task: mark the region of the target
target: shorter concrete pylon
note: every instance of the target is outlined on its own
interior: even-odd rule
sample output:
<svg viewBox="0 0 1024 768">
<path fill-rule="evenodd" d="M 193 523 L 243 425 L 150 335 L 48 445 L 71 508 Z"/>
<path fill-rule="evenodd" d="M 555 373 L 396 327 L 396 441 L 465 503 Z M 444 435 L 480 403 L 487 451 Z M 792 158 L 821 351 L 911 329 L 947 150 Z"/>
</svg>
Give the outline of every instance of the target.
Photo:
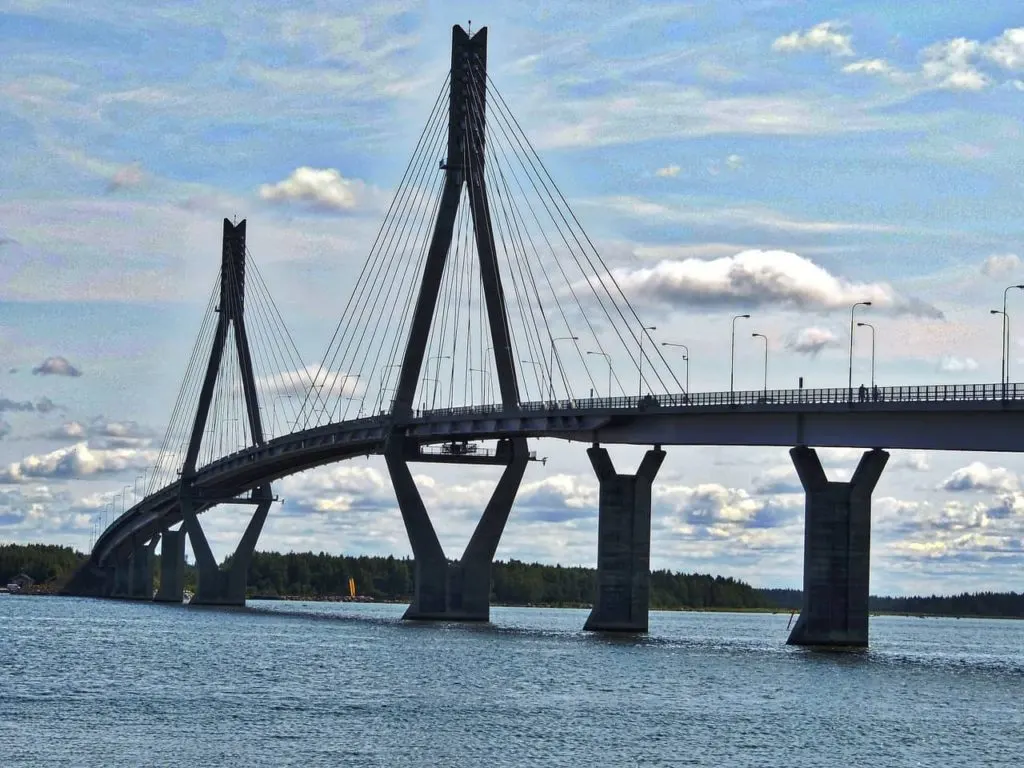
<svg viewBox="0 0 1024 768">
<path fill-rule="evenodd" d="M 414 620 L 453 621 L 489 621 L 492 562 L 517 494 L 529 457 L 526 438 L 510 439 L 508 462 L 460 560 L 455 563 L 448 563 L 409 468 L 402 437 L 394 436 L 385 451 L 385 457 L 414 556 L 414 587 L 413 600 L 402 618 Z"/>
<path fill-rule="evenodd" d="M 137 600 L 151 600 L 154 594 L 153 583 L 153 575 L 154 551 L 160 537 L 155 536 L 149 543 L 137 546 L 131 554 L 129 564 L 129 598 Z"/>
<path fill-rule="evenodd" d="M 160 585 L 154 600 L 157 602 L 182 603 L 184 595 L 185 537 L 185 529 L 180 529 L 176 531 L 167 530 L 162 535 L 160 574 L 161 572 Z"/>
<path fill-rule="evenodd" d="M 221 568 L 217 563 L 199 522 L 193 504 L 188 500 L 182 497 L 183 529 L 187 531 L 196 560 L 198 575 L 196 592 L 189 604 L 196 605 L 245 606 L 248 567 L 273 500 L 270 485 L 258 487 L 253 500 L 257 500 L 256 509 L 226 568 Z"/>
<path fill-rule="evenodd" d="M 889 458 L 887 451 L 876 449 L 865 452 L 849 482 L 828 482 L 816 451 L 805 446 L 798 446 L 789 452 L 805 491 L 805 516 L 803 602 L 801 614 L 788 639 L 788 644 L 855 648 L 868 646 L 871 506 L 871 496 Z"/>
<path fill-rule="evenodd" d="M 635 475 L 617 474 L 606 449 L 595 444 L 587 452 L 600 484 L 599 499 L 597 586 L 593 607 L 584 628 L 588 631 L 646 632 L 649 627 L 651 498 L 653 481 L 665 457 L 665 452 L 658 447 L 647 451 Z"/>
</svg>

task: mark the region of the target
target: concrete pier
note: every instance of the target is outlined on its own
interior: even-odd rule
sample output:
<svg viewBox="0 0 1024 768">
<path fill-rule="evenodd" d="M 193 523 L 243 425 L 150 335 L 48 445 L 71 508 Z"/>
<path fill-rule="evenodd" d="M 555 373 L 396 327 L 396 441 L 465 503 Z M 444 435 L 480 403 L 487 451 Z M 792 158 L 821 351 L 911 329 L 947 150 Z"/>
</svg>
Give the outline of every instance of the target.
<svg viewBox="0 0 1024 768">
<path fill-rule="evenodd" d="M 191 504 L 183 499 L 183 530 L 187 530 L 196 560 L 198 575 L 196 592 L 189 604 L 196 605 L 245 606 L 248 567 L 272 502 L 272 497 L 269 485 L 260 488 L 258 492 L 262 499 L 258 501 L 255 511 L 227 567 L 222 569 L 217 563 Z"/>
<path fill-rule="evenodd" d="M 803 609 L 788 639 L 789 644 L 811 646 L 866 647 L 868 643 L 868 612 L 870 557 L 871 496 L 889 457 L 888 452 L 877 449 L 865 452 L 850 482 L 829 482 L 815 450 L 802 446 L 791 449 L 790 454 L 805 491 L 805 519 Z"/>
<path fill-rule="evenodd" d="M 153 596 L 153 565 L 154 559 L 153 554 L 157 541 L 156 537 L 151 543 L 137 547 L 131 556 L 129 570 L 130 575 L 128 596 L 132 599 L 143 600 L 151 600 Z"/>
<path fill-rule="evenodd" d="M 162 534 L 160 578 L 160 585 L 154 600 L 158 602 L 179 603 L 183 602 L 184 586 L 185 546 L 185 532 L 183 528 L 177 531 L 166 531 Z"/>
<path fill-rule="evenodd" d="M 394 440 L 385 452 L 385 457 L 405 526 L 414 554 L 414 590 L 413 599 L 403 618 L 413 620 L 456 621 L 489 621 L 491 565 L 514 502 L 529 459 L 526 439 L 511 439 L 511 456 L 460 560 L 454 564 L 448 562 L 409 469 L 400 440 Z"/>
<path fill-rule="evenodd" d="M 587 452 L 600 484 L 597 572 L 597 589 L 593 607 L 583 629 L 591 631 L 647 632 L 648 626 L 650 579 L 650 548 L 651 492 L 653 481 L 665 457 L 665 452 L 658 447 L 647 452 L 635 475 L 617 474 L 606 449 L 594 445 Z"/>
</svg>

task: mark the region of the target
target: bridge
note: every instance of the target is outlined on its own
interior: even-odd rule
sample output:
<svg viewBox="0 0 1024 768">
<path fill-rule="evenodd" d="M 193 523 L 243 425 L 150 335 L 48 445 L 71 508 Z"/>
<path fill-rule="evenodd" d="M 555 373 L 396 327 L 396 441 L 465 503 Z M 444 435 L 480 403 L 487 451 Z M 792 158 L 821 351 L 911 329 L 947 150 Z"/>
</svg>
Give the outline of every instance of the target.
<svg viewBox="0 0 1024 768">
<path fill-rule="evenodd" d="M 892 448 L 1019 452 L 1024 432 L 1024 385 L 1010 383 L 903 387 L 687 392 L 645 324 L 571 210 L 486 71 L 487 28 L 471 36 L 456 25 L 449 72 L 361 272 L 356 276 L 333 337 L 318 367 L 304 365 L 246 243 L 246 222 L 224 221 L 220 268 L 146 494 L 107 526 L 65 591 L 77 595 L 182 602 L 186 535 L 195 555 L 199 580 L 193 604 L 244 605 L 248 565 L 274 500 L 272 482 L 295 473 L 360 456 L 383 455 L 414 555 L 414 595 L 405 617 L 419 620 L 487 621 L 491 564 L 532 452 L 528 441 L 542 437 L 584 444 L 599 482 L 597 590 L 586 630 L 644 632 L 648 626 L 651 490 L 668 445 L 787 446 L 806 493 L 804 607 L 788 642 L 805 645 L 860 646 L 867 645 L 871 496 Z M 410 470 L 410 462 L 498 465 L 505 468 L 462 557 L 451 562 L 441 547 Z M 232 557 L 218 565 L 203 531 L 201 514 L 220 504 L 250 504 L 254 513 Z M 859 465 L 849 482 L 828 481 L 814 447 L 865 448 Z M 617 471 L 604 444 L 651 445 L 634 474 Z M 161 545 L 159 589 L 154 597 L 154 552 Z M 287 429 L 278 430 L 278 407 Z"/>
</svg>

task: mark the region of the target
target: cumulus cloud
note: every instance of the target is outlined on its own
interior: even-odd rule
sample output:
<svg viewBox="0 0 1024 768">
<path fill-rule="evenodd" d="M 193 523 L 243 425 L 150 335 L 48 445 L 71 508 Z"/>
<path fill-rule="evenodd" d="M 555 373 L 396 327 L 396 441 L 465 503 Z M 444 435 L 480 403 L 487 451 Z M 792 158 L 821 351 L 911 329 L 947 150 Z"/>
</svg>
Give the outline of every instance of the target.
<svg viewBox="0 0 1024 768">
<path fill-rule="evenodd" d="M 319 169 L 304 166 L 294 170 L 288 178 L 274 184 L 260 185 L 259 192 L 261 199 L 275 203 L 302 202 L 320 209 L 340 211 L 349 211 L 358 205 L 365 186 L 361 181 L 344 178 L 338 170 L 331 168 Z"/>
<path fill-rule="evenodd" d="M 994 254 L 986 258 L 982 264 L 981 269 L 982 273 L 990 277 L 1004 277 L 1009 274 L 1018 270 L 1021 265 L 1021 260 L 1016 254 L 1010 253 L 1004 254 Z"/>
<path fill-rule="evenodd" d="M 1005 468 L 999 467 L 990 467 L 981 462 L 973 462 L 967 466 L 957 469 L 941 483 L 940 488 L 947 491 L 956 492 L 973 491 L 996 492 L 1004 492 L 1015 491 L 1020 487 L 1017 476 Z"/>
<path fill-rule="evenodd" d="M 803 31 L 795 31 L 777 38 L 772 45 L 772 50 L 779 52 L 821 51 L 840 56 L 854 56 L 850 35 L 842 33 L 843 25 L 830 21 L 825 21 Z"/>
<path fill-rule="evenodd" d="M 52 356 L 46 358 L 37 366 L 32 369 L 32 373 L 36 375 L 51 375 L 71 377 L 78 377 L 82 375 L 81 370 L 74 366 L 65 358 L 61 356 Z"/>
<path fill-rule="evenodd" d="M 859 60 L 846 65 L 842 68 L 842 72 L 849 74 L 864 74 L 880 76 L 891 76 L 896 72 L 889 63 L 882 59 L 875 58 Z"/>
<path fill-rule="evenodd" d="M 0 483 L 12 484 L 29 482 L 33 480 L 44 478 L 79 479 L 105 475 L 129 469 L 141 469 L 155 462 L 158 456 L 157 452 L 126 448 L 114 449 L 91 449 L 84 441 L 73 446 L 40 455 L 31 455 L 0 469 Z"/>
<path fill-rule="evenodd" d="M 1006 29 L 999 37 L 988 42 L 983 49 L 983 55 L 989 60 L 1006 70 L 1024 70 L 1024 27 Z"/>
<path fill-rule="evenodd" d="M 57 405 L 53 401 L 46 397 L 39 398 L 35 403 L 28 401 L 17 401 L 4 397 L 0 397 L 0 412 L 29 412 L 48 413 L 56 409 Z"/>
<path fill-rule="evenodd" d="M 138 163 L 134 163 L 117 168 L 110 177 L 108 181 L 107 189 L 108 193 L 116 192 L 122 189 L 134 187 L 139 185 L 144 181 L 145 177 L 141 167 Z"/>
<path fill-rule="evenodd" d="M 840 343 L 837 335 L 830 330 L 818 327 L 808 327 L 798 331 L 786 341 L 786 348 L 796 353 L 815 357 L 826 348 L 838 347 Z"/>
<path fill-rule="evenodd" d="M 256 386 L 264 397 L 293 396 L 304 397 L 314 386 L 322 398 L 354 395 L 361 390 L 360 379 L 357 375 L 336 371 L 324 371 L 317 365 L 309 365 L 302 369 L 274 374 L 256 379 Z"/>
<path fill-rule="evenodd" d="M 938 87 L 953 90 L 977 91 L 983 89 L 991 83 L 990 79 L 973 65 L 973 61 L 982 49 L 981 44 L 977 41 L 964 38 L 957 38 L 951 40 L 939 42 L 925 48 L 921 53 L 922 60 L 921 73 L 925 79 Z"/>
<path fill-rule="evenodd" d="M 672 178 L 678 176 L 681 171 L 680 166 L 672 164 L 658 169 L 654 172 L 656 176 L 666 178 Z"/>
<path fill-rule="evenodd" d="M 973 358 L 969 357 L 944 356 L 940 359 L 937 367 L 939 371 L 947 373 L 963 373 L 975 371 L 979 368 L 979 364 Z"/>
<path fill-rule="evenodd" d="M 664 260 L 652 267 L 616 270 L 615 277 L 627 294 L 672 305 L 694 304 L 703 306 L 748 307 L 771 305 L 802 310 L 823 310 L 846 309 L 854 302 L 871 301 L 874 309 L 940 319 L 943 315 L 938 309 L 919 300 L 900 295 L 887 282 L 857 283 L 834 275 L 808 259 L 787 251 L 746 250 L 733 256 L 710 259 Z"/>
</svg>

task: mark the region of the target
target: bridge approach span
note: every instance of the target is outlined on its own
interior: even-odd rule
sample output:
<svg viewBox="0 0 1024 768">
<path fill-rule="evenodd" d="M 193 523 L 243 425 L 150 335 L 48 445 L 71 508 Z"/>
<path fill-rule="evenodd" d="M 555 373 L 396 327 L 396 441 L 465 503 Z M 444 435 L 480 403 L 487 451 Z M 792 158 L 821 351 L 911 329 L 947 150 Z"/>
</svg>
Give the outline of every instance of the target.
<svg viewBox="0 0 1024 768">
<path fill-rule="evenodd" d="M 286 435 L 225 457 L 202 468 L 195 480 L 200 512 L 282 477 L 355 457 L 382 453 L 388 435 L 396 430 L 421 446 L 455 441 L 532 437 L 596 443 L 649 445 L 796 446 L 1011 452 L 1024 450 L 1024 384 L 1003 387 L 991 384 L 884 388 L 871 399 L 850 399 L 847 389 L 752 391 L 525 403 L 512 408 L 499 405 L 428 411 L 402 422 L 388 415 L 330 424 Z M 112 555 L 129 550 L 183 520 L 177 482 L 147 497 L 126 512 L 100 538 L 93 551 L 93 561 L 101 567 Z"/>
</svg>

